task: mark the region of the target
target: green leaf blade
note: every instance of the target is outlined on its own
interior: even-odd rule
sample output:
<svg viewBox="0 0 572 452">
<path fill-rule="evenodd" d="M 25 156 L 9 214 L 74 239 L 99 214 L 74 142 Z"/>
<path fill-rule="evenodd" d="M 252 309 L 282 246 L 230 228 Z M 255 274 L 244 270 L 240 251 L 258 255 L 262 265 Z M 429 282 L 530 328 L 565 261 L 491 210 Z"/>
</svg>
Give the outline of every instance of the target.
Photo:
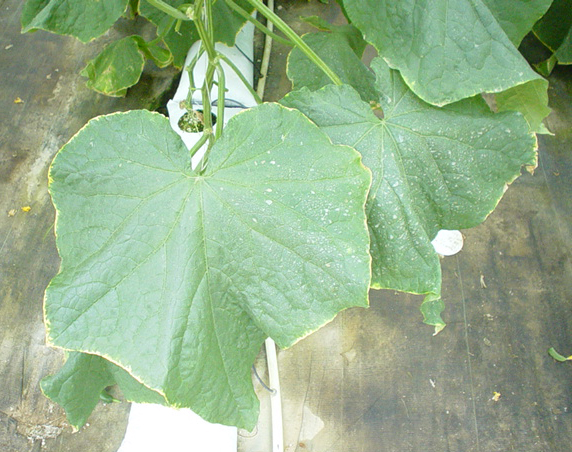
<svg viewBox="0 0 572 452">
<path fill-rule="evenodd" d="M 89 79 L 87 83 L 88 87 L 100 93 L 110 96 L 121 97 L 125 95 L 127 89 L 137 83 L 141 76 L 143 70 L 145 59 L 139 47 L 139 42 L 143 39 L 137 36 L 130 36 L 107 45 L 97 57 L 90 61 L 83 70 L 81 74 Z"/>
<path fill-rule="evenodd" d="M 164 398 L 159 394 L 151 390 L 130 376 L 128 372 L 103 358 L 99 356 L 75 352 L 71 352 L 64 365 L 56 375 L 45 377 L 41 382 L 42 392 L 53 401 L 61 405 L 65 410 L 69 422 L 76 430 L 83 426 L 100 399 L 100 395 L 106 387 L 118 384 L 126 400 L 133 402 L 143 402 L 161 404 L 165 404 Z"/>
<path fill-rule="evenodd" d="M 409 87 L 421 98 L 431 104 L 442 106 L 485 92 L 499 92 L 539 77 L 529 66 L 505 33 L 489 8 L 481 1 L 460 0 L 455 2 L 427 0 L 344 0 L 344 4 L 353 24 L 363 32 L 366 40 L 373 44 L 390 67 L 399 70 Z"/>
<path fill-rule="evenodd" d="M 91 0 L 27 0 L 24 6 L 21 17 L 22 31 L 26 32 L 40 29 L 58 34 L 74 36 L 83 42 L 88 42 L 100 36 L 112 26 L 126 10 L 129 0 L 109 0 L 95 2 Z"/>
<path fill-rule="evenodd" d="M 377 99 L 378 95 L 375 89 L 375 76 L 360 60 L 365 46 L 365 42 L 356 28 L 351 26 L 333 28 L 333 32 L 310 33 L 303 36 L 304 41 L 309 45 L 326 64 L 332 68 L 342 81 L 354 87 L 360 94 L 365 101 Z M 303 54 L 299 49 L 295 48 L 288 55 L 287 74 L 292 83 L 295 90 L 306 87 L 312 90 L 316 90 L 331 83 L 329 77 Z"/>
<path fill-rule="evenodd" d="M 501 93 L 495 95 L 496 104 L 499 112 L 508 111 L 517 111 L 523 114 L 530 126 L 531 131 L 535 133 L 550 133 L 543 124 L 543 120 L 550 114 L 551 110 L 548 106 L 548 82 L 543 79 L 538 79 L 512 88 Z"/>
<path fill-rule="evenodd" d="M 534 32 L 541 42 L 553 52 L 553 57 L 555 57 L 560 64 L 572 64 L 572 0 L 554 0 L 551 7 L 546 14 L 534 27 Z"/>
<path fill-rule="evenodd" d="M 480 99 L 471 99 L 443 108 L 434 107 L 421 101 L 409 90 L 396 71 L 392 71 L 379 58 L 371 64 L 378 76 L 377 89 L 383 94 L 379 100 L 385 115 L 379 119 L 350 86 L 329 86 L 313 93 L 306 90 L 289 94 L 283 101 L 285 105 L 299 109 L 327 133 L 334 143 L 352 145 L 363 155 L 364 164 L 372 170 L 373 181 L 366 208 L 372 244 L 373 272 L 372 287 L 392 289 L 428 295 L 427 316 L 438 327 L 438 308 L 434 302 L 440 298 L 441 274 L 438 257 L 430 242 L 440 229 L 455 229 L 472 227 L 482 222 L 495 207 L 508 184 L 518 176 L 522 165 L 536 165 L 535 140 L 522 117 L 516 114 L 493 115 Z"/>
<path fill-rule="evenodd" d="M 541 42 L 554 52 L 557 52 L 562 45 L 568 40 L 569 43 L 572 26 L 572 0 L 554 0 L 550 8 L 546 14 L 534 27 L 534 32 Z"/>
<path fill-rule="evenodd" d="M 164 395 L 169 405 L 189 407 L 209 421 L 251 428 L 256 422 L 258 404 L 250 378 L 250 367 L 264 339 L 270 334 L 281 346 L 288 346 L 333 318 L 337 312 L 351 306 L 366 306 L 370 275 L 369 238 L 365 222 L 364 206 L 371 177 L 354 150 L 332 145 L 328 138 L 301 114 L 270 103 L 234 117 L 212 150 L 207 171 L 202 176 L 191 170 L 188 151 L 161 115 L 140 111 L 112 115 L 93 120 L 61 150 L 52 165 L 50 191 L 58 212 L 56 234 L 62 262 L 61 269 L 46 291 L 45 309 L 50 342 L 62 348 L 103 355 L 116 362 L 149 388 Z M 317 196 L 306 201 L 314 188 Z"/>
</svg>

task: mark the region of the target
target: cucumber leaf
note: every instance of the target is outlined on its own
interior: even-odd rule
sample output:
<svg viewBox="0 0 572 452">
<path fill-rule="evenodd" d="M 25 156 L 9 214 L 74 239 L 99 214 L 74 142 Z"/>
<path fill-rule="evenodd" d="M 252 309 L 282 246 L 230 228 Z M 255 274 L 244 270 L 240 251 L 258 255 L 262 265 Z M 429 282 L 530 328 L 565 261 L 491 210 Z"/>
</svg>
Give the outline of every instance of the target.
<svg viewBox="0 0 572 452">
<path fill-rule="evenodd" d="M 548 106 L 548 81 L 544 79 L 538 79 L 509 89 L 501 93 L 495 95 L 496 104 L 499 112 L 506 111 L 518 111 L 523 114 L 530 126 L 531 131 L 537 133 L 546 134 L 550 133 L 544 125 L 542 121 L 550 114 L 551 110 Z"/>
<path fill-rule="evenodd" d="M 21 17 L 22 31 L 27 32 L 39 29 L 63 35 L 71 35 L 83 42 L 88 42 L 100 36 L 112 26 L 126 10 L 129 0 L 107 0 L 103 1 L 83 0 L 27 0 L 24 5 Z"/>
<path fill-rule="evenodd" d="M 301 20 L 311 25 L 319 30 L 340 34 L 346 37 L 347 42 L 356 55 L 361 58 L 366 47 L 367 43 L 358 29 L 352 25 L 335 25 L 318 16 L 309 16 L 305 17 L 301 17 Z"/>
<path fill-rule="evenodd" d="M 169 405 L 188 407 L 207 420 L 251 429 L 257 421 L 258 402 L 252 387 L 250 368 L 265 337 L 272 336 L 279 346 L 287 347 L 329 321 L 341 310 L 351 306 L 366 306 L 370 275 L 369 239 L 364 207 L 372 176 L 354 149 L 333 145 L 327 136 L 299 112 L 274 104 L 265 104 L 234 116 L 212 149 L 205 172 L 192 171 L 188 150 L 163 116 L 145 111 L 133 111 L 100 117 L 89 122 L 57 155 L 51 167 L 49 190 L 57 210 L 56 234 L 62 267 L 45 292 L 45 312 L 49 343 L 64 349 L 100 355 L 127 370 L 138 382 L 163 395 Z"/>
<path fill-rule="evenodd" d="M 149 44 L 140 36 L 132 35 L 107 45 L 97 57 L 89 61 L 80 74 L 89 78 L 87 86 L 95 91 L 109 96 L 124 97 L 128 88 L 134 85 L 139 81 L 142 74 L 146 57 L 150 59 L 159 67 L 164 67 L 172 62 L 172 56 L 169 51 L 154 44 Z"/>
<path fill-rule="evenodd" d="M 350 145 L 362 154 L 364 163 L 372 170 L 373 180 L 366 207 L 371 238 L 372 270 L 372 287 L 391 289 L 427 295 L 422 309 L 426 321 L 440 330 L 445 325 L 440 318 L 441 274 L 439 259 L 431 243 L 439 230 L 469 228 L 482 222 L 495 207 L 509 183 L 519 175 L 522 165 L 536 166 L 535 139 L 521 115 L 513 112 L 493 114 L 481 98 L 471 98 L 443 108 L 434 107 L 416 97 L 399 75 L 378 58 L 371 63 L 377 75 L 377 88 L 382 94 L 378 102 L 384 112 L 374 112 L 352 87 L 330 85 L 314 93 L 306 89 L 290 93 L 281 101 L 285 105 L 300 110 L 328 134 L 334 143 Z"/>
<path fill-rule="evenodd" d="M 121 97 L 125 96 L 128 88 L 136 84 L 140 79 L 143 69 L 145 60 L 144 55 L 140 50 L 137 37 L 133 36 L 132 35 L 107 45 L 99 55 L 88 63 L 86 67 L 82 70 L 81 75 L 90 79 L 86 82 L 88 87 L 100 93 L 110 96 Z"/>
<path fill-rule="evenodd" d="M 162 395 L 151 390 L 130 376 L 128 372 L 103 358 L 96 355 L 74 352 L 70 352 L 64 365 L 56 375 L 45 377 L 41 382 L 42 392 L 48 397 L 59 404 L 65 409 L 68 422 L 76 429 L 81 428 L 86 422 L 89 416 L 99 401 L 103 390 L 109 386 L 118 385 L 127 401 L 165 404 L 165 400 Z"/>
<path fill-rule="evenodd" d="M 194 42 L 199 41 L 199 36 L 193 21 L 182 21 L 179 25 L 178 29 L 175 29 L 176 20 L 144 1 L 139 4 L 139 13 L 157 27 L 157 35 L 162 37 L 165 44 L 173 56 L 173 65 L 178 68 L 182 68 L 188 51 Z M 178 1 L 166 1 L 172 6 L 179 6 L 186 2 Z"/>
<path fill-rule="evenodd" d="M 409 87 L 422 99 L 434 105 L 445 105 L 484 92 L 496 93 L 539 78 L 520 54 L 499 23 L 491 10 L 483 0 L 457 0 L 453 2 L 446 0 L 344 0 L 344 5 L 352 23 L 362 31 L 367 41 L 374 45 L 391 68 L 398 69 Z"/>
<path fill-rule="evenodd" d="M 545 77 L 549 77 L 553 70 L 558 63 L 558 59 L 553 53 L 550 57 L 545 60 L 535 64 L 533 64 L 534 68 L 542 75 Z"/>
</svg>

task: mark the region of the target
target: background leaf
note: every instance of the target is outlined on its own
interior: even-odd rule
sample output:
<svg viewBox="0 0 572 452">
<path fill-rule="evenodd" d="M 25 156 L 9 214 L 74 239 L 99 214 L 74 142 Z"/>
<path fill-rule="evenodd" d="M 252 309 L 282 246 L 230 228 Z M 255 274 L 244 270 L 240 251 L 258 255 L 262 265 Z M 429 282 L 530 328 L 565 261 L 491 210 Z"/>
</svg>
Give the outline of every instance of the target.
<svg viewBox="0 0 572 452">
<path fill-rule="evenodd" d="M 442 328 L 443 322 L 438 319 L 441 278 L 439 259 L 431 243 L 438 230 L 467 228 L 480 224 L 495 207 L 510 182 L 518 176 L 522 165 L 536 165 L 535 141 L 521 115 L 512 113 L 492 114 L 481 98 L 470 99 L 442 108 L 434 107 L 417 98 L 407 87 L 397 71 L 391 71 L 379 57 L 371 63 L 377 77 L 377 90 L 382 93 L 379 102 L 383 110 L 383 118 L 378 117 L 350 86 L 329 86 L 315 92 L 304 90 L 290 94 L 281 101 L 287 106 L 299 109 L 327 133 L 334 143 L 354 146 L 363 156 L 364 164 L 372 170 L 373 181 L 366 207 L 371 238 L 372 270 L 372 287 L 392 289 L 427 295 L 424 315 L 437 327 Z"/>
<path fill-rule="evenodd" d="M 572 0 L 554 0 L 549 10 L 546 14 L 534 27 L 534 32 L 541 42 L 552 51 L 553 51 L 560 64 L 572 64 Z"/>
<path fill-rule="evenodd" d="M 111 27 L 127 8 L 128 0 L 107 0 L 103 1 L 83 0 L 27 0 L 24 5 L 21 17 L 22 31 L 26 32 L 40 29 L 60 34 L 74 36 L 83 42 L 87 42 L 101 35 Z"/>
<path fill-rule="evenodd" d="M 362 165 L 359 154 L 350 148 L 332 145 L 329 139 L 301 113 L 273 104 L 266 104 L 233 117 L 212 149 L 205 173 L 191 172 L 189 152 L 163 116 L 140 110 L 95 118 L 59 152 L 50 170 L 50 192 L 57 211 L 57 243 L 62 261 L 60 272 L 46 290 L 45 309 L 50 343 L 65 349 L 100 354 L 127 369 L 137 380 L 164 396 L 170 405 L 189 407 L 209 421 L 252 428 L 256 423 L 258 402 L 252 388 L 250 368 L 267 334 L 281 346 L 288 346 L 331 320 L 341 310 L 351 306 L 366 306 L 370 275 L 369 238 L 366 227 L 364 205 L 372 176 Z"/>
<path fill-rule="evenodd" d="M 482 0 L 484 2 L 509 38 L 515 46 L 519 46 L 522 40 L 532 29 L 534 25 L 548 10 L 553 0 Z"/>
<path fill-rule="evenodd" d="M 342 81 L 354 87 L 360 94 L 365 101 L 377 99 L 378 94 L 375 89 L 375 75 L 360 61 L 366 44 L 357 28 L 350 26 L 330 26 L 330 32 L 309 33 L 303 36 L 304 40 L 328 66 L 332 68 Z M 294 48 L 288 55 L 287 74 L 293 85 L 293 89 L 299 89 L 303 87 L 315 90 L 332 83 L 325 73 L 319 68 L 298 49 Z M 314 25 L 326 26 L 325 25 L 314 21 Z"/>
<path fill-rule="evenodd" d="M 499 112 L 506 111 L 517 111 L 522 113 L 529 124 L 532 132 L 545 134 L 550 133 L 546 128 L 542 122 L 546 117 L 550 114 L 551 110 L 548 106 L 548 81 L 542 79 L 538 79 L 515 87 L 501 93 L 495 95 L 496 104 Z"/>
<path fill-rule="evenodd" d="M 125 96 L 128 88 L 136 84 L 140 79 L 143 69 L 145 60 L 144 56 L 139 47 L 139 40 L 143 41 L 142 38 L 135 36 L 129 36 L 107 45 L 99 55 L 88 63 L 86 67 L 82 70 L 81 75 L 90 78 L 86 85 L 90 88 L 105 95 L 120 97 Z"/>
<path fill-rule="evenodd" d="M 367 41 L 373 44 L 391 67 L 399 70 L 408 86 L 425 101 L 435 105 L 445 105 L 484 92 L 499 92 L 535 79 L 540 78 L 530 67 L 507 36 L 489 8 L 480 0 L 459 0 L 452 2 L 445 0 L 344 0 L 344 4 L 353 24 L 363 32 Z"/>
<path fill-rule="evenodd" d="M 178 30 L 175 30 L 173 18 L 162 12 L 146 2 L 140 3 L 140 14 L 157 26 L 157 31 L 158 35 L 164 35 L 163 40 L 173 55 L 173 64 L 180 69 L 183 65 L 188 51 L 194 42 L 198 41 L 199 37 L 194 24 L 192 21 L 183 21 Z M 215 36 L 215 42 L 221 42 L 231 47 L 235 42 L 236 35 L 244 25 L 246 21 L 228 7 L 224 1 L 218 1 L 213 4 L 213 9 Z M 253 7 L 245 0 L 235 0 L 236 3 L 248 12 L 253 12 Z M 186 0 L 165 0 L 170 5 L 176 7 L 189 2 Z"/>
</svg>

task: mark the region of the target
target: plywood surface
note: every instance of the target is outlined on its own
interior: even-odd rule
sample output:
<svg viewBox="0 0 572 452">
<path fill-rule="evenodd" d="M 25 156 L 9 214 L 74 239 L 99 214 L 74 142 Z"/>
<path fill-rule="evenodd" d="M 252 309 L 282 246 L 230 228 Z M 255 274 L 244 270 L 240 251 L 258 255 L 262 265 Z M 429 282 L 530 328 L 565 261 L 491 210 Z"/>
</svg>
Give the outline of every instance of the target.
<svg viewBox="0 0 572 452">
<path fill-rule="evenodd" d="M 128 405 L 100 406 L 90 420 L 90 426 L 73 435 L 61 409 L 44 398 L 39 389 L 40 378 L 59 369 L 64 353 L 45 347 L 42 314 L 42 300 L 45 287 L 58 270 L 59 263 L 53 233 L 54 211 L 47 192 L 47 169 L 56 151 L 91 118 L 97 115 L 131 108 L 154 107 L 165 90 L 170 86 L 174 72 L 160 72 L 150 66 L 144 76 L 143 85 L 135 90 L 125 99 L 109 99 L 88 90 L 78 73 L 89 60 L 112 38 L 134 31 L 122 22 L 110 35 L 86 46 L 71 38 L 59 37 L 42 32 L 20 35 L 19 18 L 22 2 L 18 0 L 0 0 L 0 452 L 19 452 L 43 449 L 47 451 L 116 451 L 124 433 L 128 411 Z M 31 207 L 27 213 L 22 207 Z"/>
</svg>

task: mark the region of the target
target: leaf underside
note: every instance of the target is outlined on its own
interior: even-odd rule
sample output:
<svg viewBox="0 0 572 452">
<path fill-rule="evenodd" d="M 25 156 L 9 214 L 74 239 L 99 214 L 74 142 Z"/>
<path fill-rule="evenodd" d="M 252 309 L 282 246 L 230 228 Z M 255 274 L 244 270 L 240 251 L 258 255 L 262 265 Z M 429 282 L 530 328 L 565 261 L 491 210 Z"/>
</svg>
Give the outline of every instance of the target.
<svg viewBox="0 0 572 452">
<path fill-rule="evenodd" d="M 188 151 L 163 116 L 145 111 L 134 111 L 95 118 L 59 152 L 50 170 L 50 192 L 57 211 L 56 233 L 62 268 L 46 290 L 45 312 L 50 344 L 66 349 L 100 355 L 119 365 L 154 392 L 162 394 L 169 405 L 189 407 L 209 421 L 252 428 L 257 420 L 258 403 L 251 384 L 250 367 L 264 339 L 269 336 L 285 348 L 331 320 L 339 311 L 351 306 L 366 306 L 370 275 L 369 239 L 363 207 L 372 178 L 353 149 L 335 145 L 303 115 L 275 104 L 266 104 L 233 117 L 212 150 L 205 174 L 191 171 Z"/>
<path fill-rule="evenodd" d="M 362 154 L 365 165 L 372 170 L 373 181 L 366 208 L 371 239 L 372 269 L 372 287 L 392 289 L 427 295 L 424 314 L 428 323 L 443 327 L 438 315 L 442 307 L 439 303 L 441 288 L 441 275 L 439 259 L 431 243 L 438 230 L 468 228 L 479 224 L 494 209 L 508 184 L 520 174 L 521 165 L 536 165 L 535 140 L 521 114 L 511 113 L 492 114 L 481 98 L 473 98 L 442 108 L 431 106 L 418 98 L 410 91 L 397 72 L 392 70 L 380 59 L 375 59 L 371 65 L 377 75 L 377 90 L 382 93 L 379 102 L 383 110 L 383 119 L 378 118 L 352 87 L 331 85 L 313 93 L 306 89 L 288 94 L 281 103 L 300 110 L 328 134 L 334 143 L 350 145 Z"/>
</svg>

